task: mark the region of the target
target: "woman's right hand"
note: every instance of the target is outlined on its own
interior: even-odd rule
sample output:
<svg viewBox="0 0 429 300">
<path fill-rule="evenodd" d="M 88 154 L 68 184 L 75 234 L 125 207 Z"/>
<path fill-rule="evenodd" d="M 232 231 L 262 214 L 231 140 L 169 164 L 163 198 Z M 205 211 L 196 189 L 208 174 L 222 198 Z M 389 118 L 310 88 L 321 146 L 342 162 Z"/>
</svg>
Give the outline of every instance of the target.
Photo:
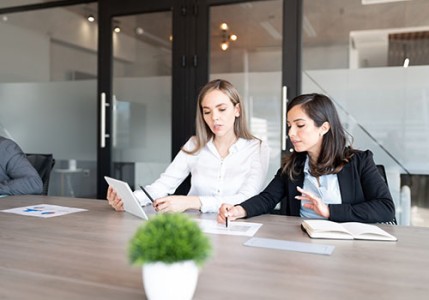
<svg viewBox="0 0 429 300">
<path fill-rule="evenodd" d="M 116 192 L 110 185 L 107 192 L 107 198 L 109 205 L 110 205 L 117 211 L 124 211 L 123 203 L 122 200 Z"/>
<path fill-rule="evenodd" d="M 230 204 L 222 204 L 219 210 L 217 217 L 217 222 L 223 224 L 227 223 L 226 222 L 226 218 L 227 216 L 229 221 L 232 221 L 237 219 L 246 217 L 246 212 L 242 206 L 238 205 L 235 206 Z"/>
</svg>

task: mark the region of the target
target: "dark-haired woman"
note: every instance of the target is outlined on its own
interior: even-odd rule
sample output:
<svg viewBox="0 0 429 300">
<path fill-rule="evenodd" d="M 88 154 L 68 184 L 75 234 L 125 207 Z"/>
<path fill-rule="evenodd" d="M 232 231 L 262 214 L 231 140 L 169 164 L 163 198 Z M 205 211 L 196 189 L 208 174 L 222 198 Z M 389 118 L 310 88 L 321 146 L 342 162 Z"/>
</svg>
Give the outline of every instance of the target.
<svg viewBox="0 0 429 300">
<path fill-rule="evenodd" d="M 307 94 L 296 97 L 288 104 L 287 113 L 288 136 L 294 148 L 294 152 L 290 156 L 286 157 L 284 163 L 268 186 L 259 194 L 238 205 L 223 204 L 219 209 L 218 222 L 225 223 L 225 217 L 234 220 L 239 218 L 250 217 L 271 212 L 282 199 L 286 198 L 286 214 L 292 216 L 327 219 L 338 222 L 363 222 L 367 223 L 390 222 L 395 218 L 395 207 L 387 185 L 375 165 L 371 151 L 360 151 L 352 148 L 348 143 L 346 133 L 341 123 L 334 104 L 327 96 L 318 94 Z"/>
</svg>

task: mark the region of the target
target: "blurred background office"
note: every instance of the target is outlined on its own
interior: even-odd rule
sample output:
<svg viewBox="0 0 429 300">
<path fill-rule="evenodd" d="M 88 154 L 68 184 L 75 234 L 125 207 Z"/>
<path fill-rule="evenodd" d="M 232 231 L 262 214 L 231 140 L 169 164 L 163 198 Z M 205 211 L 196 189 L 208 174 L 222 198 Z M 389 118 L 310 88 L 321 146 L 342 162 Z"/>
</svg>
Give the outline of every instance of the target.
<svg viewBox="0 0 429 300">
<path fill-rule="evenodd" d="M 103 176 L 108 175 L 128 181 L 131 186 L 148 183 L 157 178 L 193 131 L 196 96 L 200 87 L 210 79 L 223 77 L 236 85 L 249 107 L 249 121 L 252 131 L 261 138 L 267 140 L 272 150 L 268 181 L 280 165 L 281 157 L 289 152 L 282 115 L 286 101 L 299 93 L 318 92 L 327 94 L 335 100 L 345 127 L 355 137 L 354 146 L 374 151 L 376 163 L 385 166 L 390 188 L 396 204 L 399 224 L 429 226 L 429 73 L 429 1 L 423 0 L 302 0 L 244 1 L 240 0 L 78 1 L 9 0 L 0 2 L 0 133 L 17 141 L 27 153 L 53 153 L 56 163 L 51 175 L 49 194 L 102 199 L 106 190 Z"/>
</svg>

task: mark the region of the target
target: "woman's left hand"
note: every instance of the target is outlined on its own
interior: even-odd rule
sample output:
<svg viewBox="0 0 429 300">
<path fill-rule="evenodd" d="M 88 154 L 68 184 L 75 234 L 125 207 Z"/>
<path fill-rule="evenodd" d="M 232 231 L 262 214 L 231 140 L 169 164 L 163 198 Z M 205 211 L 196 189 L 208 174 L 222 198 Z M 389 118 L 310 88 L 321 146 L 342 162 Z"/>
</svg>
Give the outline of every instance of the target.
<svg viewBox="0 0 429 300">
<path fill-rule="evenodd" d="M 311 209 L 316 213 L 323 217 L 329 219 L 330 215 L 330 213 L 328 205 L 327 205 L 321 201 L 321 199 L 315 196 L 299 187 L 297 187 L 297 190 L 303 195 L 294 197 L 299 200 L 305 200 L 309 202 L 303 204 L 304 207 Z"/>
<path fill-rule="evenodd" d="M 154 201 L 153 205 L 156 211 L 161 213 L 170 212 L 182 212 L 188 209 L 200 209 L 201 205 L 198 197 L 194 196 L 168 196 L 166 197 L 160 198 Z"/>
</svg>

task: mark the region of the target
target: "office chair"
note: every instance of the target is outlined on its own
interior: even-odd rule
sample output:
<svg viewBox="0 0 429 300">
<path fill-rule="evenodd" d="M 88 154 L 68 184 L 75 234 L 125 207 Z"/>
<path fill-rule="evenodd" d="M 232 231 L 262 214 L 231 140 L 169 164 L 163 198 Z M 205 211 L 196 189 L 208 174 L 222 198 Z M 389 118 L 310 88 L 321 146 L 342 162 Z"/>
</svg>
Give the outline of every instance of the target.
<svg viewBox="0 0 429 300">
<path fill-rule="evenodd" d="M 388 184 L 387 177 L 384 165 L 376 165 L 379 172 L 381 176 L 384 180 L 387 186 L 389 187 Z M 397 222 L 395 217 L 392 221 L 385 222 L 381 222 L 382 224 L 397 225 Z"/>
<path fill-rule="evenodd" d="M 188 175 L 188 176 L 177 188 L 174 193 L 174 195 L 187 195 L 191 187 L 191 175 Z"/>
<path fill-rule="evenodd" d="M 387 186 L 388 186 L 387 176 L 386 173 L 384 165 L 376 165 L 379 172 L 381 176 L 384 180 Z"/>
<path fill-rule="evenodd" d="M 47 196 L 49 187 L 50 174 L 55 164 L 55 159 L 54 159 L 52 154 L 40 154 L 28 153 L 26 154 L 27 158 L 33 166 L 37 171 L 42 180 L 43 184 L 43 190 L 42 194 Z"/>
</svg>

